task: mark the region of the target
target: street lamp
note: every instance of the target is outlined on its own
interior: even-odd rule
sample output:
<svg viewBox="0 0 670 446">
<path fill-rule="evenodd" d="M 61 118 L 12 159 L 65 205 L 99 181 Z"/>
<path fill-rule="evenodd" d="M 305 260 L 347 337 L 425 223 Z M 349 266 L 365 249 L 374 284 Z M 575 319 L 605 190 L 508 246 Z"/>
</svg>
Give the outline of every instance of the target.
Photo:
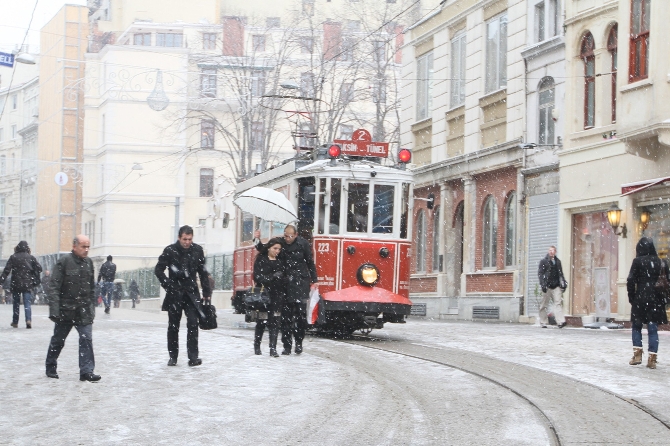
<svg viewBox="0 0 670 446">
<path fill-rule="evenodd" d="M 625 222 L 621 227 L 621 232 L 616 232 L 619 226 L 621 215 L 621 211 L 616 204 L 613 204 L 607 212 L 608 221 L 612 227 L 613 231 L 614 231 L 615 235 L 620 236 L 619 235 L 623 238 L 627 238 L 627 228 Z"/>
<path fill-rule="evenodd" d="M 161 111 L 165 109 L 169 104 L 169 99 L 164 91 L 162 74 L 161 70 L 157 70 L 156 75 L 156 83 L 154 89 L 151 94 L 147 98 L 147 102 L 151 109 L 157 111 Z"/>
<path fill-rule="evenodd" d="M 644 209 L 643 207 L 640 216 L 641 227 L 642 231 L 646 230 L 650 221 L 651 212 L 645 207 Z"/>
</svg>

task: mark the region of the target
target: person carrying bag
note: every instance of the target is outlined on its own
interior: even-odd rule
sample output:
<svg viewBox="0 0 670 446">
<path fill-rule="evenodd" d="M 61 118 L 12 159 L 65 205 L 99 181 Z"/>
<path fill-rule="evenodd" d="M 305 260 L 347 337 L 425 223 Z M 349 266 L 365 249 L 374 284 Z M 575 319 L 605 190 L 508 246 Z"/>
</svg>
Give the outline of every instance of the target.
<svg viewBox="0 0 670 446">
<path fill-rule="evenodd" d="M 284 279 L 285 275 L 283 262 L 278 257 L 281 250 L 281 239 L 275 238 L 268 242 L 257 256 L 254 265 L 254 283 L 261 286 L 261 290 L 257 295 L 253 293 L 247 296 L 248 300 L 244 300 L 258 309 L 265 307 L 265 311 L 260 311 L 256 324 L 254 340 L 254 352 L 257 356 L 262 354 L 260 347 L 266 324 L 269 330 L 269 340 L 270 356 L 275 357 L 279 356 L 276 349 L 281 313 L 281 308 L 285 292 Z"/>
</svg>

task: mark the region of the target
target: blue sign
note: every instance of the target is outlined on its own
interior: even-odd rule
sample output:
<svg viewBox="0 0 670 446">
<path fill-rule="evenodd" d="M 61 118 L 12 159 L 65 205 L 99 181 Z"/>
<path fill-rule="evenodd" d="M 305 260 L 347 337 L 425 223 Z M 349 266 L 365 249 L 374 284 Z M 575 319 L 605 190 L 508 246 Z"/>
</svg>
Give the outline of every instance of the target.
<svg viewBox="0 0 670 446">
<path fill-rule="evenodd" d="M 12 68 L 14 63 L 14 56 L 13 54 L 0 52 L 0 66 L 4 66 Z"/>
</svg>

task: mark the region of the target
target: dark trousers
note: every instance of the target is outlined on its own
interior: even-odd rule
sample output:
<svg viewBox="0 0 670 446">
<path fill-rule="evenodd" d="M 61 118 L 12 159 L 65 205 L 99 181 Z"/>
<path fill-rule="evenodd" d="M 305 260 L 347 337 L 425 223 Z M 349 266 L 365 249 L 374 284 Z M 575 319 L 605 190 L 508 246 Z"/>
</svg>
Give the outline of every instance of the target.
<svg viewBox="0 0 670 446">
<path fill-rule="evenodd" d="M 189 360 L 199 358 L 198 343 L 198 337 L 199 333 L 198 324 L 199 319 L 198 312 L 193 303 L 186 295 L 180 301 L 169 307 L 168 311 L 169 323 L 167 333 L 167 345 L 169 354 L 171 358 L 177 359 L 179 352 L 179 332 L 182 315 L 182 311 L 186 315 L 187 321 L 187 351 Z"/>
<path fill-rule="evenodd" d="M 101 287 L 101 292 L 104 305 L 107 309 L 111 306 L 111 302 L 113 297 L 114 287 L 114 282 L 109 282 L 103 281 Z"/>
<path fill-rule="evenodd" d="M 266 325 L 267 325 L 269 332 L 269 349 L 276 349 L 280 320 L 280 316 L 277 316 L 275 312 L 268 312 L 268 319 L 258 319 L 256 323 L 254 339 L 254 346 L 260 346 Z"/>
<path fill-rule="evenodd" d="M 296 345 L 301 345 L 304 338 L 307 324 L 306 313 L 306 304 L 296 303 L 284 303 L 282 307 L 281 316 L 282 343 L 285 349 L 290 350 L 292 345 L 292 338 L 295 338 Z"/>
<path fill-rule="evenodd" d="M 46 369 L 57 370 L 57 360 L 65 344 L 65 340 L 73 327 L 75 327 L 79 334 L 79 362 L 80 374 L 93 373 L 95 364 L 92 340 L 92 324 L 84 325 L 76 325 L 69 323 L 55 323 L 54 332 L 49 345 L 46 360 Z"/>
</svg>

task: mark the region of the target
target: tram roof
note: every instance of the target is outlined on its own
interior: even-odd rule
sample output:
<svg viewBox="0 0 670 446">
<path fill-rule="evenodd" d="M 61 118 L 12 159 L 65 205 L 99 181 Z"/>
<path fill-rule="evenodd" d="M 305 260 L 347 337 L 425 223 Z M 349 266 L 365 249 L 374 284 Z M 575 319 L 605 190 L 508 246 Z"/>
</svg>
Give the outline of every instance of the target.
<svg viewBox="0 0 670 446">
<path fill-rule="evenodd" d="M 399 182 L 411 182 L 413 177 L 411 170 L 403 170 L 393 167 L 378 164 L 367 161 L 338 159 L 335 166 L 331 165 L 331 160 L 327 159 L 313 162 L 307 160 L 293 159 L 287 162 L 241 182 L 236 185 L 236 195 L 255 186 L 270 187 L 280 186 L 292 178 L 309 176 L 313 175 L 318 176 L 351 179 L 369 180 L 373 178 L 387 181 L 391 180 Z M 367 175 L 362 178 L 356 175 Z M 375 171 L 375 176 L 370 175 Z"/>
</svg>

